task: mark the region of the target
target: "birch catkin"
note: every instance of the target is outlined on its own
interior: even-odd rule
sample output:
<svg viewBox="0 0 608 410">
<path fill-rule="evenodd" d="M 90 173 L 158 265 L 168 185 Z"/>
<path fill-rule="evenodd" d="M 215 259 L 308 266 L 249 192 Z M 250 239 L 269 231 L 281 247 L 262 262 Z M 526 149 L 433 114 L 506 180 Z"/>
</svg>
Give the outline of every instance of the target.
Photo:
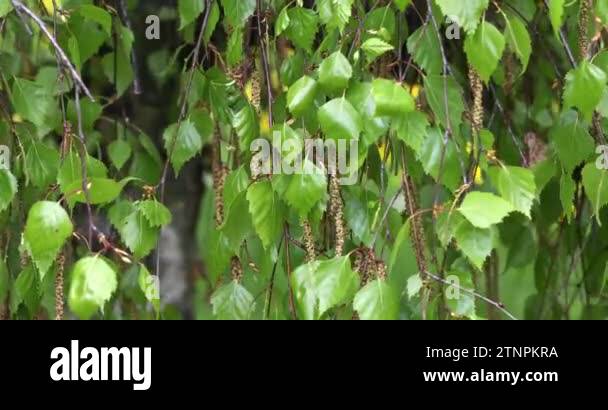
<svg viewBox="0 0 608 410">
<path fill-rule="evenodd" d="M 341 199 L 338 177 L 334 174 L 330 176 L 330 210 L 334 220 L 335 228 L 335 248 L 336 256 L 342 256 L 343 253 L 346 235 L 346 231 L 344 223 L 343 206 L 342 197 Z"/>
<path fill-rule="evenodd" d="M 589 49 L 590 45 L 588 35 L 588 30 L 590 19 L 590 13 L 593 7 L 593 0 L 581 0 L 580 5 L 579 24 L 578 31 L 579 41 L 579 45 L 581 60 L 586 60 L 589 55 Z"/>
<path fill-rule="evenodd" d="M 219 131 L 216 130 L 215 140 L 213 146 L 212 170 L 213 178 L 213 187 L 215 199 L 215 222 L 218 227 L 223 224 L 224 216 L 224 204 L 223 195 L 225 179 L 227 175 L 227 168 L 221 163 L 220 150 Z"/>
<path fill-rule="evenodd" d="M 56 261 L 55 289 L 55 320 L 63 320 L 64 316 L 64 276 L 65 262 L 66 258 L 63 252 L 61 252 Z"/>
<path fill-rule="evenodd" d="M 302 220 L 302 225 L 304 232 L 304 243 L 306 251 L 306 259 L 309 263 L 316 259 L 316 253 L 314 237 L 312 229 L 310 222 L 306 219 Z"/>
<path fill-rule="evenodd" d="M 469 72 L 468 72 L 471 91 L 473 99 L 473 104 L 471 108 L 471 119 L 473 131 L 477 138 L 483 127 L 483 117 L 484 113 L 483 106 L 483 84 L 479 75 L 475 69 L 469 66 Z"/>
</svg>

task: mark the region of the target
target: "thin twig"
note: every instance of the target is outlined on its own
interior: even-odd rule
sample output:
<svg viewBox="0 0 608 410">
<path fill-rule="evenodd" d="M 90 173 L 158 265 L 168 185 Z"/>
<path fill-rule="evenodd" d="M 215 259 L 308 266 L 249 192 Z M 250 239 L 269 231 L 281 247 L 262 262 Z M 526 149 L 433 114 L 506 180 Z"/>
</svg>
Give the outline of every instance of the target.
<svg viewBox="0 0 608 410">
<path fill-rule="evenodd" d="M 262 55 L 262 61 L 267 91 L 268 107 L 268 115 L 269 125 L 272 129 L 273 123 L 273 111 L 272 107 L 273 101 L 272 85 L 271 81 L 269 64 L 267 45 L 264 40 L 264 36 L 262 30 L 262 23 L 261 25 L 262 15 L 261 0 L 257 0 L 257 24 L 260 46 L 261 51 Z"/>
<path fill-rule="evenodd" d="M 574 55 L 569 45 L 565 34 L 562 28 L 558 29 L 560 40 L 565 50 L 570 63 L 571 64 L 573 68 L 577 65 L 575 60 Z M 547 10 L 551 9 L 550 8 L 549 5 L 548 0 L 544 0 L 544 3 Z"/>
<path fill-rule="evenodd" d="M 82 149 L 78 150 L 81 163 L 82 189 L 85 199 L 88 217 L 89 226 L 88 227 L 88 243 L 92 246 L 93 231 L 97 232 L 93 219 L 92 207 L 90 198 L 89 185 L 87 173 L 87 158 L 88 156 L 85 137 L 82 126 L 82 113 L 79 94 L 81 93 L 77 84 L 75 90 L 75 107 L 77 115 L 78 134 Z"/>
<path fill-rule="evenodd" d="M 165 198 L 165 190 L 169 167 L 170 162 L 177 144 L 177 140 L 182 123 L 185 116 L 190 93 L 192 88 L 195 70 L 199 61 L 200 53 L 202 47 L 204 35 L 209 19 L 211 8 L 211 0 L 205 0 L 205 12 L 199 35 L 195 46 L 193 60 L 192 58 L 191 68 L 184 93 L 179 115 L 177 126 L 170 145 L 165 162 L 160 182 L 158 188 L 160 192 L 160 202 L 164 204 Z M 160 269 L 160 252 L 157 248 L 155 274 L 159 277 Z"/>
<path fill-rule="evenodd" d="M 49 40 L 51 44 L 55 49 L 61 63 L 67 67 L 73 80 L 79 88 L 83 90 L 83 91 L 91 101 L 95 101 L 91 93 L 83 81 L 75 68 L 55 38 L 50 32 L 43 21 L 31 10 L 19 0 L 12 0 L 12 3 L 15 9 L 18 13 L 23 12 L 34 21 Z"/>
<path fill-rule="evenodd" d="M 191 67 L 181 105 L 178 123 L 171 142 L 167 158 L 165 162 L 161 179 L 159 186 L 161 194 L 161 202 L 164 197 L 164 190 L 171 158 L 175 149 L 179 133 L 183 120 L 185 117 L 190 93 L 192 88 L 195 70 L 199 61 L 204 35 L 209 19 L 211 8 L 211 0 L 206 0 L 205 13 L 197 41 L 194 51 L 194 55 L 192 60 Z"/>
<path fill-rule="evenodd" d="M 133 89 L 134 94 L 138 95 L 143 92 L 139 72 L 138 60 L 137 59 L 135 47 L 132 47 L 130 56 L 131 62 L 133 69 L 134 74 Z M 123 23 L 129 30 L 133 31 L 131 22 L 129 18 L 127 9 L 124 0 L 117 0 L 118 5 L 118 11 L 120 18 Z"/>
<path fill-rule="evenodd" d="M 426 271 L 425 274 L 428 277 L 442 284 L 453 287 L 457 289 L 475 297 L 485 302 L 494 307 L 502 312 L 512 320 L 519 320 L 506 309 L 502 303 L 492 300 L 481 294 L 471 289 L 465 288 L 455 283 L 442 278 L 430 272 Z"/>
</svg>

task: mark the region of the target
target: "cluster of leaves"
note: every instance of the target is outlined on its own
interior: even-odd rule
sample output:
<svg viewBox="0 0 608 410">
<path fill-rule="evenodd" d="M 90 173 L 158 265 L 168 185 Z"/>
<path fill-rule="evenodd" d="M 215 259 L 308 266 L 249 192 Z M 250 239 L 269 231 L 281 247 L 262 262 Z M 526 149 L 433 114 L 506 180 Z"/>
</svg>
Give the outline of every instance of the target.
<svg viewBox="0 0 608 410">
<path fill-rule="evenodd" d="M 605 1 L 451 0 L 293 0 L 178 0 L 176 8 L 162 7 L 161 24 L 174 24 L 184 46 L 174 51 L 166 49 L 148 55 L 146 66 L 160 85 L 173 81 L 181 85 L 168 100 L 175 102 L 170 126 L 153 138 L 112 110 L 115 103 L 128 97 L 138 77 L 134 43 L 145 41 L 144 34 L 131 31 L 118 3 L 88 0 L 21 1 L 40 16 L 92 92 L 95 102 L 85 97 L 48 37 L 9 1 L 0 4 L 0 61 L 2 117 L 0 138 L 13 152 L 10 169 L 0 169 L 0 223 L 4 231 L 0 249 L 0 304 L 10 317 L 54 316 L 57 309 L 58 254 L 69 254 L 66 294 L 70 311 L 78 317 L 173 317 L 173 311 L 148 290 L 160 231 L 171 223 L 172 215 L 163 202 L 169 163 L 176 178 L 187 164 L 203 157 L 213 165 L 206 171 L 196 234 L 204 273 L 193 283 L 195 317 L 227 319 L 288 319 L 607 318 L 608 300 L 605 288 L 608 257 L 608 184 L 604 183 L 608 158 L 599 157 L 595 147 L 605 143 L 608 108 L 608 8 Z M 258 175 L 251 170 L 252 144 L 258 137 L 272 140 L 275 133 L 302 155 L 304 138 L 358 140 L 358 182 L 336 188 L 322 165 L 313 173 Z M 112 234 L 101 234 L 99 219 L 109 220 Z M 127 10 L 135 10 L 139 2 L 129 0 Z"/>
</svg>

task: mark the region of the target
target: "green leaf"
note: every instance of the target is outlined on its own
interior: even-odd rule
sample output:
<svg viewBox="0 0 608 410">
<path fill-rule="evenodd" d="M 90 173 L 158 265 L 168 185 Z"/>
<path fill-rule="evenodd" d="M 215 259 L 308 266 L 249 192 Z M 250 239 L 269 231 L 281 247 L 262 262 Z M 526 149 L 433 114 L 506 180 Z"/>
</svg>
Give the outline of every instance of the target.
<svg viewBox="0 0 608 410">
<path fill-rule="evenodd" d="M 256 6 L 256 0 L 221 0 L 227 22 L 229 24 L 235 28 L 241 28 L 245 23 L 254 13 Z"/>
<path fill-rule="evenodd" d="M 398 117 L 402 115 L 415 110 L 415 103 L 409 92 L 402 86 L 391 80 L 381 79 L 375 79 L 372 84 L 373 90 L 373 94 L 376 105 L 375 115 L 378 116 Z"/>
<path fill-rule="evenodd" d="M 275 23 L 275 36 L 278 36 L 277 37 L 289 27 L 291 21 L 288 14 L 288 6 L 285 6 L 281 11 Z"/>
<path fill-rule="evenodd" d="M 173 147 L 171 160 L 175 173 L 178 174 L 185 163 L 198 154 L 201 150 L 203 146 L 202 138 L 193 123 L 188 119 L 181 123 L 178 131 L 178 124 L 173 124 L 166 129 L 163 135 L 163 139 L 165 144 L 165 148 L 168 154 Z"/>
<path fill-rule="evenodd" d="M 288 16 L 291 22 L 285 32 L 286 36 L 298 47 L 311 54 L 313 44 L 318 28 L 318 17 L 314 11 L 310 9 L 299 7 L 295 7 L 288 10 Z"/>
<path fill-rule="evenodd" d="M 449 222 L 452 224 L 453 235 L 456 242 L 457 246 L 462 252 L 471 262 L 476 267 L 482 271 L 485 261 L 492 251 L 494 242 L 494 231 L 491 229 L 481 229 L 474 226 L 467 220 L 457 213 L 453 213 L 450 217 L 453 219 Z"/>
<path fill-rule="evenodd" d="M 230 202 L 226 201 L 226 204 L 231 204 L 227 207 L 225 207 L 226 211 L 223 225 L 219 228 L 226 239 L 228 245 L 235 254 L 239 253 L 242 243 L 253 230 L 252 219 L 249 213 L 249 204 L 246 195 L 247 195 L 246 191 L 242 191 Z"/>
<path fill-rule="evenodd" d="M 454 192 L 462 182 L 461 170 L 458 155 L 454 141 L 449 138 L 444 150 L 444 134 L 437 128 L 433 128 L 428 131 L 426 139 L 422 143 L 419 151 L 417 151 L 417 157 L 421 163 L 426 173 L 430 175 L 436 180 L 440 182 Z"/>
<path fill-rule="evenodd" d="M 0 168 L 0 213 L 7 209 L 10 205 L 18 190 L 18 183 L 16 179 L 10 171 L 10 170 L 4 168 Z"/>
<path fill-rule="evenodd" d="M 87 178 L 88 191 L 90 203 L 93 205 L 105 204 L 114 201 L 120 194 L 128 182 L 129 182 L 134 178 L 126 178 L 119 182 L 106 178 Z M 87 199 L 82 188 L 82 182 L 78 180 L 66 187 L 66 198 L 71 208 L 77 203 L 86 203 Z"/>
<path fill-rule="evenodd" d="M 82 169 L 79 156 L 71 150 L 68 154 L 61 165 L 57 179 L 62 191 L 65 195 L 75 195 L 74 187 L 78 187 L 77 190 L 81 189 L 82 177 Z M 87 158 L 87 179 L 100 178 L 107 178 L 107 170 L 104 164 L 96 159 L 89 156 Z"/>
<path fill-rule="evenodd" d="M 259 125 L 256 113 L 254 107 L 249 104 L 245 104 L 239 111 L 232 113 L 231 122 L 233 127 L 239 139 L 241 147 L 248 150 L 251 143 L 259 134 Z"/>
<path fill-rule="evenodd" d="M 469 34 L 473 33 L 476 29 L 479 23 L 480 18 L 489 5 L 489 0 L 469 0 L 465 1 L 459 0 L 436 0 L 437 5 L 441 8 L 442 13 L 460 26 Z"/>
<path fill-rule="evenodd" d="M 407 6 L 411 3 L 411 0 L 394 0 L 394 2 L 397 8 L 402 12 L 404 11 Z"/>
<path fill-rule="evenodd" d="M 301 116 L 305 114 L 312 105 L 315 97 L 317 86 L 317 82 L 313 79 L 305 75 L 290 86 L 287 95 L 287 105 L 290 112 L 295 116 Z"/>
<path fill-rule="evenodd" d="M 122 168 L 131 157 L 132 153 L 131 145 L 122 139 L 119 139 L 114 141 L 108 145 L 108 155 L 110 160 L 117 170 L 121 170 Z"/>
<path fill-rule="evenodd" d="M 282 220 L 281 204 L 279 203 L 279 199 L 272 188 L 270 181 L 260 181 L 251 185 L 247 191 L 246 197 L 249 202 L 249 210 L 252 217 L 253 225 L 265 249 L 269 249 L 276 244 L 281 234 L 283 221 Z"/>
<path fill-rule="evenodd" d="M 563 23 L 565 0 L 549 0 L 549 11 L 550 19 L 554 32 L 556 36 L 558 35 L 560 30 Z"/>
<path fill-rule="evenodd" d="M 531 217 L 530 212 L 534 201 L 536 197 L 536 186 L 534 174 L 531 170 L 525 168 L 509 166 L 491 168 L 489 172 L 500 195 L 512 205 L 516 211 L 521 212 L 529 218 Z"/>
<path fill-rule="evenodd" d="M 515 210 L 510 203 L 499 197 L 493 194 L 484 192 L 470 192 L 465 198 L 458 211 L 463 215 L 477 228 L 486 229 L 501 222 L 508 214 Z"/>
<path fill-rule="evenodd" d="M 347 88 L 349 80 L 352 76 L 352 68 L 347 58 L 339 51 L 337 51 L 322 61 L 319 68 L 319 83 L 325 91 L 334 94 Z"/>
<path fill-rule="evenodd" d="M 411 111 L 413 112 L 406 113 L 398 117 L 393 120 L 393 129 L 395 130 L 397 137 L 405 143 L 416 152 L 420 152 L 423 146 L 424 140 L 427 135 L 427 130 L 429 126 L 429 122 L 426 115 L 420 111 Z"/>
<path fill-rule="evenodd" d="M 496 69 L 504 51 L 505 45 L 505 39 L 502 33 L 492 24 L 484 21 L 477 29 L 473 36 L 469 35 L 465 41 L 464 48 L 469 62 L 479 74 L 483 81 L 488 83 L 491 76 Z"/>
<path fill-rule="evenodd" d="M 374 37 L 367 40 L 361 45 L 361 49 L 366 53 L 368 62 L 370 63 L 385 53 L 394 49 L 392 45 L 381 39 L 376 37 Z"/>
<path fill-rule="evenodd" d="M 591 163 L 586 165 L 583 171 L 583 186 L 584 184 L 586 194 L 593 207 L 594 214 L 596 215 L 598 224 L 601 225 L 600 216 L 600 210 L 608 204 L 608 171 L 598 169 L 596 165 Z"/>
<path fill-rule="evenodd" d="M 205 44 L 208 44 L 215 30 L 220 19 L 220 8 L 217 1 L 215 0 L 212 3 L 211 10 L 208 18 L 208 22 L 206 28 L 205 27 L 204 40 Z"/>
<path fill-rule="evenodd" d="M 416 64 L 422 68 L 428 74 L 441 74 L 442 68 L 442 59 L 439 41 L 437 34 L 432 25 L 423 25 L 410 36 L 407 41 L 407 49 Z"/>
<path fill-rule="evenodd" d="M 25 171 L 29 182 L 34 186 L 40 188 L 46 187 L 54 182 L 58 173 L 60 162 L 60 158 L 58 150 L 50 148 L 46 144 L 36 141 L 31 144 L 27 151 L 25 162 L 26 166 Z"/>
<path fill-rule="evenodd" d="M 300 266 L 292 273 L 291 282 L 300 319 L 309 320 L 320 319 L 329 309 L 348 302 L 353 297 L 359 286 L 358 275 L 352 269 L 348 255 L 324 261 L 316 261 Z"/>
<path fill-rule="evenodd" d="M 574 214 L 574 204 L 576 192 L 576 185 L 570 174 L 563 172 L 560 179 L 560 199 L 565 216 L 566 216 L 570 222 Z"/>
<path fill-rule="evenodd" d="M 558 123 L 549 132 L 550 139 L 561 162 L 567 173 L 571 173 L 576 167 L 593 155 L 595 143 L 587 129 L 587 125 L 580 119 L 575 111 L 570 110 L 563 113 Z"/>
<path fill-rule="evenodd" d="M 73 230 L 73 225 L 66 211 L 57 202 L 41 201 L 35 203 L 30 209 L 28 215 L 24 232 L 24 238 L 26 247 L 40 274 L 41 278 L 43 278 L 66 241 L 71 237 Z"/>
<path fill-rule="evenodd" d="M 362 243 L 369 246 L 373 240 L 373 235 L 370 224 L 373 217 L 373 212 L 369 205 L 372 200 L 369 196 L 369 192 L 363 191 L 359 186 L 353 186 L 343 191 L 344 199 L 344 211 L 345 219 L 352 232 L 353 238 L 353 242 L 358 243 Z"/>
<path fill-rule="evenodd" d="M 213 313 L 216 318 L 220 320 L 248 320 L 255 309 L 255 303 L 253 295 L 237 282 L 233 281 L 228 284 L 222 286 L 215 291 L 211 298 L 211 303 L 213 307 Z"/>
<path fill-rule="evenodd" d="M 86 320 L 90 319 L 97 311 L 103 310 L 104 305 L 110 300 L 117 288 L 117 277 L 115 269 L 100 256 L 81 258 L 75 265 L 72 272 L 68 299 L 68 303 L 71 311 L 75 313 L 79 318 Z"/>
<path fill-rule="evenodd" d="M 363 20 L 363 29 L 361 38 L 363 42 L 372 37 L 378 37 L 391 44 L 395 44 L 396 38 L 395 39 L 397 25 L 395 12 L 389 5 L 382 7 L 377 7 L 369 11 Z"/>
<path fill-rule="evenodd" d="M 110 14 L 105 10 L 101 8 L 92 5 L 84 4 L 78 9 L 78 13 L 86 19 L 93 21 L 99 24 L 104 30 L 108 37 L 112 35 L 112 18 Z"/>
<path fill-rule="evenodd" d="M 244 40 L 243 35 L 243 29 L 235 29 L 230 35 L 228 41 L 226 54 L 226 58 L 228 65 L 232 67 L 238 65 L 242 60 L 244 56 L 243 47 Z"/>
<path fill-rule="evenodd" d="M 595 13 L 597 17 L 601 20 L 604 25 L 608 25 L 608 2 L 604 1 L 597 1 L 596 4 L 596 8 Z"/>
<path fill-rule="evenodd" d="M 507 19 L 507 26 L 505 30 L 505 35 L 508 45 L 515 53 L 519 59 L 523 67 L 522 72 L 526 72 L 532 52 L 532 41 L 529 33 L 524 23 L 519 17 L 511 17 Z"/>
<path fill-rule="evenodd" d="M 97 54 L 104 43 L 110 36 L 106 32 L 104 27 L 100 28 L 100 24 L 107 24 L 107 20 L 102 23 L 97 22 L 87 17 L 83 16 L 79 13 L 71 15 L 68 24 L 71 35 L 68 40 L 68 45 L 67 50 L 77 70 L 81 70 L 82 67 L 86 62 Z M 105 18 L 101 17 L 102 21 Z"/>
<path fill-rule="evenodd" d="M 585 60 L 576 68 L 570 71 L 566 76 L 566 83 L 563 96 L 564 109 L 573 107 L 577 108 L 586 119 L 590 120 L 593 112 L 600 102 L 605 91 L 608 78 L 607 74 L 601 69 L 589 62 Z"/>
<path fill-rule="evenodd" d="M 457 133 L 462 123 L 462 116 L 465 105 L 463 99 L 462 89 L 456 80 L 451 76 L 447 77 L 440 75 L 429 75 L 425 78 L 424 87 L 428 102 L 439 124 L 446 128 L 450 128 L 453 132 Z M 444 91 L 447 87 L 447 113 L 446 110 L 446 100 Z"/>
<path fill-rule="evenodd" d="M 154 307 L 154 309 L 157 313 L 160 312 L 160 285 L 158 277 L 151 275 L 148 269 L 144 264 L 140 264 L 139 266 L 138 283 L 139 287 L 149 303 Z"/>
<path fill-rule="evenodd" d="M 189 119 L 193 122 L 196 129 L 201 136 L 203 144 L 211 143 L 215 132 L 215 123 L 209 112 L 205 109 L 194 109 L 190 111 Z"/>
<path fill-rule="evenodd" d="M 306 218 L 313 209 L 325 198 L 327 190 L 327 179 L 324 171 L 316 167 L 312 162 L 306 160 L 301 168 L 291 175 L 282 174 L 275 177 L 273 184 L 281 196 L 290 207 L 297 211 L 300 218 Z"/>
<path fill-rule="evenodd" d="M 25 119 L 31 122 L 39 128 L 45 128 L 56 110 L 56 103 L 53 97 L 47 89 L 34 82 L 25 79 L 15 78 L 12 90 L 12 100 L 15 110 L 19 114 Z"/>
<path fill-rule="evenodd" d="M 81 101 L 80 100 L 82 125 L 84 131 L 93 131 L 95 123 L 100 117 L 103 111 L 103 107 L 98 103 L 86 99 Z M 70 100 L 67 109 L 67 119 L 73 124 L 78 124 L 78 116 L 75 104 L 73 100 Z"/>
<path fill-rule="evenodd" d="M 11 294 L 11 310 L 16 312 L 22 303 L 27 307 L 31 314 L 34 314 L 38 308 L 40 303 L 40 296 L 41 286 L 40 281 L 37 277 L 34 265 L 28 264 L 19 274 L 13 285 L 13 291 Z"/>
<path fill-rule="evenodd" d="M 13 7 L 11 2 L 9 1 L 7 1 L 0 4 L 0 17 L 4 17 L 5 16 L 13 10 Z"/>
<path fill-rule="evenodd" d="M 318 119 L 322 130 L 327 138 L 336 139 L 358 139 L 363 127 L 363 123 L 361 117 L 349 101 L 344 98 L 338 98 L 330 101 L 321 107 L 318 112 Z"/>
<path fill-rule="evenodd" d="M 315 2 L 322 23 L 326 25 L 328 29 L 337 28 L 341 33 L 348 22 L 352 13 L 352 8 L 354 0 L 319 0 Z"/>
<path fill-rule="evenodd" d="M 357 311 L 361 320 L 396 320 L 399 316 L 399 306 L 400 302 L 399 293 L 388 283 L 382 279 L 376 279 L 368 284 L 356 294 L 353 304 L 354 309 Z"/>
<path fill-rule="evenodd" d="M 130 86 L 134 79 L 134 75 L 130 60 L 125 51 L 120 49 L 117 53 L 113 52 L 105 55 L 102 60 L 103 71 L 107 79 L 115 85 L 118 96 L 122 96 Z M 116 73 L 116 82 L 114 82 L 114 73 Z M 115 59 L 116 61 L 116 72 L 115 70 Z"/>
<path fill-rule="evenodd" d="M 409 277 L 407 283 L 407 294 L 409 299 L 411 299 L 418 294 L 423 287 L 424 284 L 419 274 L 416 274 Z"/>
<path fill-rule="evenodd" d="M 155 248 L 159 231 L 159 229 L 152 226 L 144 214 L 140 209 L 136 209 L 121 221 L 118 230 L 123 241 L 133 253 L 134 257 L 138 260 L 146 256 Z"/>
<path fill-rule="evenodd" d="M 200 0 L 178 0 L 178 10 L 179 14 L 180 22 L 179 30 L 182 30 L 195 20 L 204 10 L 205 2 Z"/>
<path fill-rule="evenodd" d="M 225 180 L 223 196 L 225 205 L 229 208 L 232 204 L 232 203 L 240 193 L 246 191 L 249 184 L 249 176 L 247 173 L 245 164 L 229 173 Z"/>
<path fill-rule="evenodd" d="M 389 129 L 390 123 L 390 118 L 375 117 L 376 105 L 373 93 L 373 88 L 371 83 L 363 82 L 357 82 L 351 85 L 347 91 L 346 97 L 361 116 L 363 120 L 363 131 L 366 137 L 361 139 L 366 145 L 370 145 L 376 142 L 378 138 L 386 134 Z"/>
<path fill-rule="evenodd" d="M 172 220 L 172 216 L 171 213 L 167 207 L 161 203 L 155 200 L 145 200 L 138 203 L 137 207 L 142 213 L 147 220 L 151 227 L 162 227 L 170 224 Z"/>
</svg>

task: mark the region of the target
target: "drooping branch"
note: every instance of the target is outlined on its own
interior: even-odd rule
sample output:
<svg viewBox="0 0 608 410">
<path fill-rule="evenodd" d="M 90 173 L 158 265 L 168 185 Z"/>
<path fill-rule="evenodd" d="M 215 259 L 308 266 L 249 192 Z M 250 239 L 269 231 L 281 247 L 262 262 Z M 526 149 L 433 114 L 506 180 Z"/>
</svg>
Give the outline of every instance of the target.
<svg viewBox="0 0 608 410">
<path fill-rule="evenodd" d="M 195 70 L 199 62 L 202 45 L 211 10 L 211 0 L 206 0 L 205 5 L 205 12 L 202 24 L 201 25 L 199 35 L 195 46 L 191 64 L 190 71 L 183 96 L 177 125 L 167 153 L 167 158 L 164 165 L 160 183 L 159 185 L 161 201 L 164 201 L 164 194 L 170 161 L 173 155 L 176 146 L 179 133 L 182 123 L 186 115 L 189 97 L 193 84 Z"/>
<path fill-rule="evenodd" d="M 269 125 L 272 129 L 273 123 L 273 108 L 272 110 L 273 97 L 269 60 L 267 52 L 267 46 L 262 28 L 262 21 L 263 11 L 261 5 L 261 0 L 257 0 L 257 27 L 258 31 L 260 48 L 262 56 L 263 73 L 265 78 L 268 103 L 268 117 Z"/>
<path fill-rule="evenodd" d="M 143 93 L 139 72 L 138 60 L 136 55 L 135 46 L 131 50 L 131 54 L 130 58 L 134 74 L 133 85 L 133 92 L 137 95 Z M 117 0 L 117 7 L 120 18 L 123 23 L 129 30 L 133 31 L 132 26 L 124 0 Z"/>
<path fill-rule="evenodd" d="M 474 297 L 479 299 L 485 302 L 504 313 L 508 317 L 513 320 L 518 320 L 515 316 L 508 311 L 502 303 L 493 300 L 471 289 L 466 288 L 459 285 L 457 283 L 451 282 L 434 274 L 430 272 L 426 271 L 425 273 L 426 277 L 430 278 L 435 281 L 447 286 L 451 286 Z"/>
<path fill-rule="evenodd" d="M 77 71 L 63 50 L 58 43 L 56 39 L 48 29 L 43 21 L 30 9 L 19 0 L 11 0 L 14 8 L 20 15 L 22 13 L 28 16 L 40 29 L 45 35 L 55 50 L 60 63 L 66 67 L 75 84 L 84 92 L 91 101 L 95 101 L 90 91 L 85 84 Z"/>
<path fill-rule="evenodd" d="M 158 189 L 160 193 L 160 202 L 164 204 L 165 198 L 165 191 L 170 162 L 177 144 L 178 137 L 182 123 L 185 117 L 188 104 L 189 96 L 193 86 L 195 69 L 199 63 L 200 54 L 206 29 L 208 24 L 211 10 L 211 0 L 205 0 L 205 12 L 195 47 L 192 59 L 190 72 L 187 81 L 186 87 L 182 97 L 182 101 L 177 124 L 175 132 L 173 136 L 167 153 L 167 157 L 165 161 Z M 156 254 L 155 273 L 157 277 L 160 276 L 160 242 Z"/>
<path fill-rule="evenodd" d="M 80 101 L 80 91 L 78 86 L 76 86 L 75 93 L 75 106 L 77 117 L 77 122 L 78 136 L 81 146 L 78 151 L 81 164 L 81 171 L 82 183 L 81 188 L 84 194 L 88 218 L 88 242 L 91 247 L 92 245 L 93 233 L 98 231 L 94 223 L 90 194 L 90 187 L 88 179 L 88 173 L 87 162 L 88 156 L 86 144 L 86 138 L 84 134 L 82 112 Z"/>
</svg>

